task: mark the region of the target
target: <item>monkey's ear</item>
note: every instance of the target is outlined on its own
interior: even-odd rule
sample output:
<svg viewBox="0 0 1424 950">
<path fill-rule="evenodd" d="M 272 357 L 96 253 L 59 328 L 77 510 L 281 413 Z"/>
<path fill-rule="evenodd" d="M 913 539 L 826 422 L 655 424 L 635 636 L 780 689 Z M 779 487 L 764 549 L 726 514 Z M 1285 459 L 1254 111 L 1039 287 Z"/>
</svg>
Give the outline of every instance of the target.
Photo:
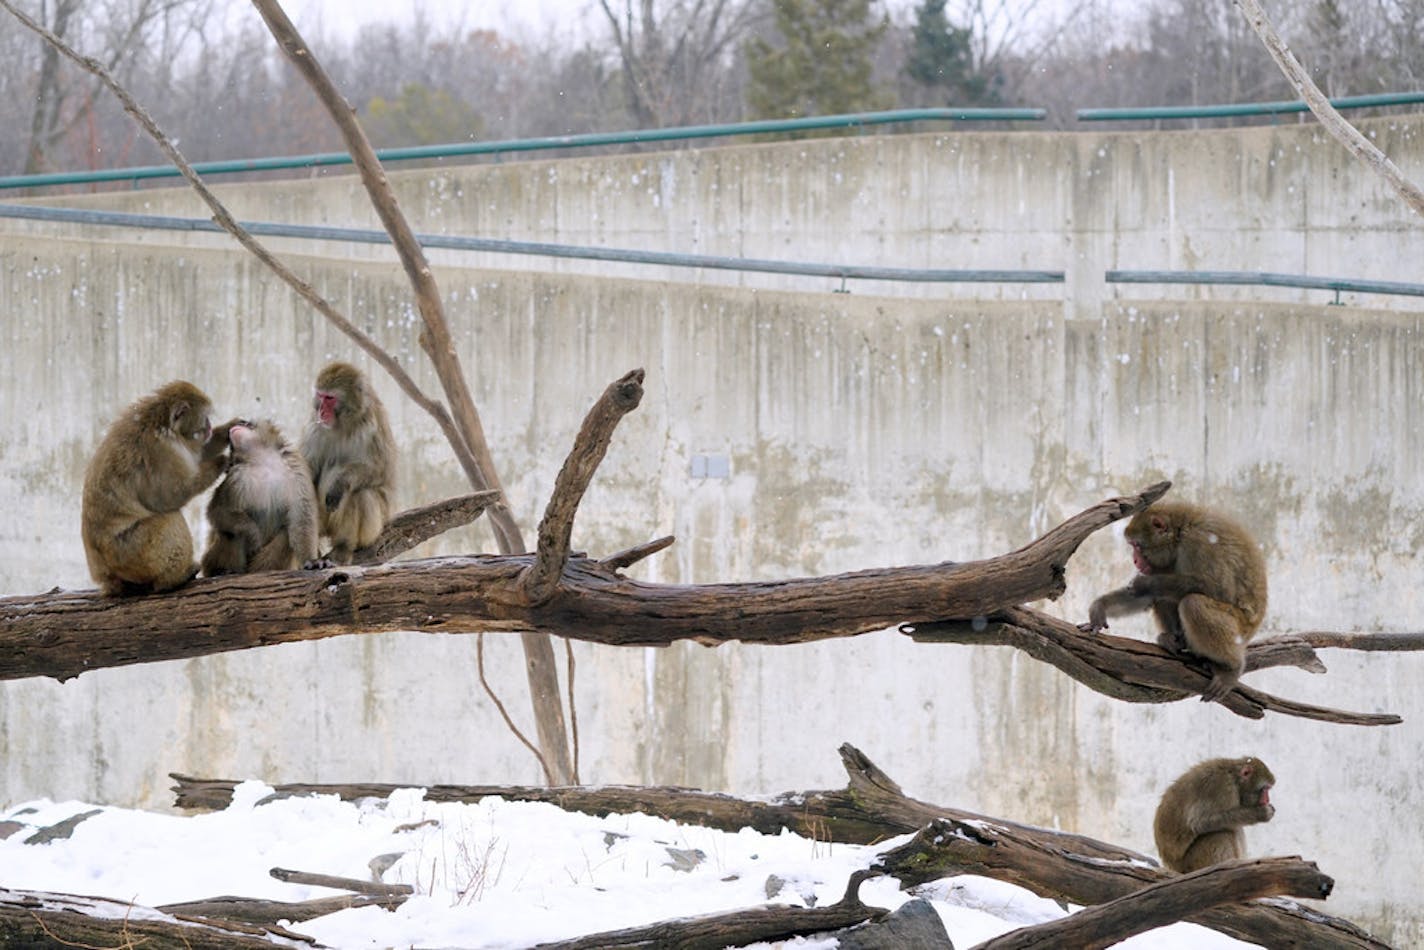
<svg viewBox="0 0 1424 950">
<path fill-rule="evenodd" d="M 1243 779 L 1249 779 L 1253 772 L 1253 765 L 1249 760 L 1241 764 L 1240 770 L 1240 774 Z"/>
<path fill-rule="evenodd" d="M 181 400 L 174 403 L 170 410 L 170 419 L 169 426 L 174 429 L 177 429 L 181 420 L 188 412 L 191 407 L 187 402 Z"/>
<path fill-rule="evenodd" d="M 1162 533 L 1166 531 L 1167 526 L 1166 519 L 1160 515 L 1154 514 L 1151 519 L 1151 526 L 1155 532 Z"/>
</svg>

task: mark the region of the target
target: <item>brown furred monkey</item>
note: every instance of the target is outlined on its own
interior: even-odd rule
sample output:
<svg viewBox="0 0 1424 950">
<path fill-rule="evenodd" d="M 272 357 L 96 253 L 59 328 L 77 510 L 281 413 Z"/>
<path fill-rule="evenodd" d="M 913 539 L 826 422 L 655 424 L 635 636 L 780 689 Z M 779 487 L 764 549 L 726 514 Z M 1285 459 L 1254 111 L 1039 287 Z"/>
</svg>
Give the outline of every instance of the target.
<svg viewBox="0 0 1424 950">
<path fill-rule="evenodd" d="M 214 492 L 206 512 L 212 531 L 201 565 L 204 576 L 274 570 L 313 569 L 328 566 L 318 559 L 318 506 L 310 472 L 302 457 L 292 448 L 274 423 L 265 420 L 256 422 L 239 421 L 231 425 L 228 435 L 232 457 L 226 476 Z"/>
<path fill-rule="evenodd" d="M 125 409 L 110 427 L 87 468 L 81 507 L 82 538 L 90 573 L 105 594 L 114 595 L 167 591 L 182 585 L 197 575 L 191 534 L 181 512 L 183 505 L 211 485 L 225 468 L 228 423 L 215 431 L 210 423 L 211 403 L 206 395 L 189 381 L 172 381 Z"/>
<path fill-rule="evenodd" d="M 1171 651 L 1191 653 L 1210 662 L 1213 678 L 1201 695 L 1204 701 L 1220 700 L 1236 686 L 1244 669 L 1246 644 L 1259 629 L 1267 607 L 1267 576 L 1264 558 L 1255 540 L 1242 526 L 1224 514 L 1188 503 L 1161 501 L 1134 515 L 1124 531 L 1139 573 L 1129 585 L 1099 597 L 1092 603 L 1084 630 L 1095 633 L 1107 627 L 1108 618 L 1151 608 L 1159 629 L 1158 644 Z"/>
<path fill-rule="evenodd" d="M 317 378 L 313 403 L 315 414 L 304 435 L 301 452 L 310 469 L 321 511 L 322 533 L 333 542 L 328 557 L 337 564 L 349 564 L 354 550 L 374 542 L 389 518 L 394 476 L 394 442 L 384 406 L 361 372 L 347 363 L 333 362 L 322 369 Z"/>
<path fill-rule="evenodd" d="M 1198 763 L 1172 783 L 1165 792 L 1155 813 L 1153 829 L 1156 846 L 1164 864 L 1170 869 L 1184 873 L 1245 856 L 1243 825 L 1268 822 L 1276 812 L 1268 797 L 1276 778 L 1259 758 L 1245 757 L 1236 759 L 1216 758 Z"/>
</svg>

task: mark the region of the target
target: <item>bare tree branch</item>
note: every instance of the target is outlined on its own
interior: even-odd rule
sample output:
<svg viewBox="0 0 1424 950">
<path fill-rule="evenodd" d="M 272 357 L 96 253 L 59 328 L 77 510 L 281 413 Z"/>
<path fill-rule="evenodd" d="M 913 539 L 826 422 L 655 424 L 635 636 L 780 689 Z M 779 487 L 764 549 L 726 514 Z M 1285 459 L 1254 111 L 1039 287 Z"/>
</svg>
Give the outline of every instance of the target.
<svg viewBox="0 0 1424 950">
<path fill-rule="evenodd" d="M 1384 179 L 1416 214 L 1424 215 L 1424 193 L 1381 151 L 1344 118 L 1339 113 L 1321 91 L 1278 34 L 1257 0 L 1234 0 L 1287 79 L 1301 96 L 1327 132 L 1355 156 Z"/>
<path fill-rule="evenodd" d="M 577 508 L 608 448 L 615 427 L 623 416 L 637 408 L 643 395 L 644 370 L 635 369 L 610 385 L 587 415 L 576 438 L 574 451 L 569 454 L 555 481 L 555 486 L 538 530 L 537 558 L 524 579 L 525 588 L 531 603 L 542 603 L 552 596 L 569 556 L 573 523 Z"/>
<path fill-rule="evenodd" d="M 1168 652 L 1154 643 L 1103 634 L 1085 634 L 1074 625 L 1029 608 L 1013 607 L 976 621 L 954 620 L 902 625 L 901 630 L 918 642 L 943 642 L 980 645 L 1009 645 L 1056 667 L 1091 688 L 1109 697 L 1135 703 L 1171 703 L 1199 693 L 1211 682 L 1211 672 L 1201 661 Z M 1259 719 L 1268 711 L 1329 722 L 1359 725 L 1394 725 L 1402 721 L 1398 715 L 1344 712 L 1285 700 L 1241 685 L 1222 698 L 1221 705 L 1243 717 Z M 1248 670 L 1282 661 L 1311 668 L 1319 665 L 1312 652 L 1302 652 L 1300 645 L 1284 640 L 1248 646 Z"/>
<path fill-rule="evenodd" d="M 496 491 L 485 491 L 449 499 L 404 511 L 394 516 L 372 544 L 353 551 L 352 562 L 357 565 L 371 565 L 385 562 L 437 535 L 472 522 L 491 504 L 500 497 Z"/>
</svg>

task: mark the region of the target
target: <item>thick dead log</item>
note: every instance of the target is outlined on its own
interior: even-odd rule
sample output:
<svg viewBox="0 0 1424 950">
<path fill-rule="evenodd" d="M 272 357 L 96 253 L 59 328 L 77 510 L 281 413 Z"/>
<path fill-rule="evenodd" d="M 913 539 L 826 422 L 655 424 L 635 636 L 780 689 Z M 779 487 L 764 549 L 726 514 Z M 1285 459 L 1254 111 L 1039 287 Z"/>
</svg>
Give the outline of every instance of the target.
<svg viewBox="0 0 1424 950">
<path fill-rule="evenodd" d="M 953 830 L 946 842 L 891 871 L 904 886 L 968 872 L 1013 883 L 1044 896 L 1086 906 L 1106 903 L 1160 882 L 1178 878 L 1145 855 L 1081 835 L 1058 832 L 919 801 L 905 795 L 898 785 L 856 748 L 846 743 L 839 750 L 849 781 L 843 790 L 784 793 L 770 800 L 750 800 L 686 789 L 613 786 L 567 788 L 427 785 L 426 797 L 433 801 L 476 801 L 491 794 L 508 800 L 548 802 L 569 810 L 601 815 L 637 812 L 732 832 L 748 827 L 770 835 L 785 829 L 824 842 L 871 844 L 922 830 L 938 820 Z M 1284 901 L 1239 903 L 1191 915 L 1193 921 L 1238 938 L 1268 946 L 1291 946 L 1341 950 L 1387 950 L 1387 946 L 1347 921 Z M 174 774 L 177 806 L 225 808 L 236 782 L 190 778 Z M 308 785 L 277 785 L 275 795 L 334 794 L 347 799 L 387 796 L 401 785 Z"/>
<path fill-rule="evenodd" d="M 708 645 L 737 640 L 758 643 L 791 643 L 862 634 L 919 618 L 982 617 L 1022 602 L 1062 594 L 1066 562 L 1089 534 L 1152 503 L 1168 490 L 1165 481 L 1136 495 L 1100 501 L 1017 551 L 982 561 L 880 569 L 824 577 L 697 586 L 646 583 L 630 579 L 590 558 L 569 558 L 552 597 L 533 604 L 522 578 L 533 562 L 533 555 L 483 556 L 408 561 L 379 567 L 269 573 L 202 579 L 172 593 L 126 599 L 72 591 L 0 599 L 0 680 L 46 675 L 65 680 L 91 669 L 173 659 L 346 634 L 404 630 L 443 633 L 546 631 L 599 643 L 635 646 L 662 645 L 689 638 Z"/>
<path fill-rule="evenodd" d="M 1132 936 L 1182 920 L 1205 909 L 1219 905 L 1281 895 L 1322 900 L 1333 890 L 1333 880 L 1320 872 L 1314 863 L 1283 857 L 1228 862 L 1155 884 L 1113 901 L 1082 910 L 1060 920 L 1024 928 L 980 944 L 974 950 L 1056 950 L 1067 946 L 1080 950 L 1104 950 Z"/>
<path fill-rule="evenodd" d="M 1012 646 L 1054 666 L 1098 692 L 1116 699 L 1138 703 L 1171 703 L 1200 693 L 1212 679 L 1206 664 L 1169 652 L 1153 643 L 1103 634 L 1086 634 L 1071 624 L 1030 608 L 1013 607 L 977 621 L 954 620 L 902 625 L 901 631 L 919 642 Z M 1402 721 L 1398 715 L 1383 713 L 1357 713 L 1314 706 L 1272 696 L 1243 684 L 1219 701 L 1229 711 L 1248 718 L 1261 719 L 1267 711 L 1328 722 L 1358 725 L 1394 725 Z M 1248 670 L 1286 663 L 1312 670 L 1324 669 L 1306 639 L 1298 637 L 1284 637 L 1248 646 Z"/>
<path fill-rule="evenodd" d="M 371 565 L 383 563 L 428 540 L 451 529 L 471 523 L 500 497 L 500 492 L 491 490 L 456 497 L 401 512 L 392 518 L 374 542 L 353 552 L 353 563 L 357 565 Z"/>
<path fill-rule="evenodd" d="M 869 875 L 864 870 L 851 875 L 845 896 L 835 904 L 820 908 L 772 906 L 666 921 L 649 926 L 601 933 L 566 941 L 538 944 L 537 950 L 645 950 L 660 947 L 677 947 L 681 950 L 719 950 L 753 943 L 786 940 L 805 935 L 836 930 L 885 917 L 889 911 L 863 904 L 858 897 L 859 884 Z"/>
<path fill-rule="evenodd" d="M 310 938 L 276 927 L 255 927 L 232 921 L 208 920 L 182 920 L 154 909 L 100 898 L 0 888 L 0 947 L 141 947 L 145 950 L 246 950 L 252 948 L 319 946 Z"/>
</svg>

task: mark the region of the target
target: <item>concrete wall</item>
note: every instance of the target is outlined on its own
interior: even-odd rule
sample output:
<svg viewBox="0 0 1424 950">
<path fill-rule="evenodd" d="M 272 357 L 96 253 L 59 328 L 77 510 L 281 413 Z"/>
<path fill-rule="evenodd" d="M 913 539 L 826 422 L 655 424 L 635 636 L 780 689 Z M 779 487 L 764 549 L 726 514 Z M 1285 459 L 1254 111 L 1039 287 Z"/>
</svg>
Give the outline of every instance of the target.
<svg viewBox="0 0 1424 950">
<path fill-rule="evenodd" d="M 516 514 L 530 534 L 584 410 L 608 382 L 635 365 L 648 368 L 648 398 L 623 424 L 579 514 L 574 545 L 604 553 L 668 532 L 678 544 L 633 570 L 638 577 L 683 582 L 759 579 L 1000 554 L 1098 499 L 1170 477 L 1177 494 L 1234 509 L 1260 534 L 1273 575 L 1268 631 L 1418 629 L 1415 555 L 1424 534 L 1424 487 L 1412 476 L 1424 445 L 1419 311 L 1254 303 L 908 299 L 441 267 L 438 276 Z M 1418 689 L 1424 656 L 1327 653 L 1327 677 L 1280 669 L 1251 675 L 1253 686 L 1318 705 L 1402 713 L 1405 724 L 1384 729 L 1332 726 L 1275 716 L 1253 723 L 1193 702 L 1158 708 L 1114 703 L 1010 649 L 915 645 L 890 631 L 851 640 L 776 648 L 622 650 L 576 644 L 583 779 L 592 782 L 680 783 L 745 793 L 842 785 L 835 746 L 855 742 L 917 797 L 1098 836 L 1151 852 L 1150 817 L 1161 789 L 1192 762 L 1210 755 L 1260 754 L 1278 774 L 1276 820 L 1247 834 L 1254 853 L 1305 854 L 1338 880 L 1327 910 L 1356 919 L 1400 946 L 1424 942 L 1415 878 L 1424 855 L 1424 704 Z M 0 683 L 0 802 L 44 795 L 163 807 L 170 770 L 277 781 L 537 782 L 540 773 L 477 687 L 472 637 L 400 634 L 347 638 L 88 674 L 68 683 Z M 0 523 L 0 594 L 89 586 L 77 533 L 82 469 L 107 423 L 124 404 L 169 378 L 191 376 L 213 395 L 220 413 L 269 414 L 294 431 L 316 367 L 353 349 L 248 258 L 229 250 L 166 247 L 154 237 L 0 225 L 0 496 L 12 517 Z M 405 359 L 432 392 L 399 268 L 379 261 L 297 261 L 336 303 Z M 434 426 L 379 379 L 403 445 L 401 506 L 460 492 L 461 478 Z M 1079 618 L 1093 594 L 1131 571 L 1119 538 L 1103 531 L 1070 564 L 1068 596 L 1049 608 Z M 522 723 L 528 721 L 517 639 L 489 638 L 491 676 Z M 1366 226 L 1334 244 L 1398 248 L 1406 237 L 1381 198 Z M 492 550 L 479 524 L 420 552 Z M 802 150 L 889 148 L 859 141 L 786 147 L 782 174 L 795 175 Z M 726 455 L 728 479 L 692 478 L 693 455 Z M 531 182 L 571 171 L 542 162 L 528 166 Z M 1065 135 L 1053 147 L 1082 155 L 1083 142 Z M 767 147 L 752 147 L 745 160 L 775 164 Z M 1055 137 L 1023 136 L 1024 147 L 1049 147 Z M 1241 136 L 1305 136 L 1295 127 Z M 1301 223 L 1305 244 L 1331 237 Z M 828 200 L 823 221 L 849 212 Z M 1294 269 L 1241 259 L 1234 267 Z M 1329 207 L 1335 221 L 1364 211 Z M 905 138 L 913 151 L 940 137 Z M 1369 190 L 1355 179 L 1335 195 Z M 1005 202 L 999 178 L 984 190 Z"/>
<path fill-rule="evenodd" d="M 827 139 L 606 157 L 584 157 L 391 173 L 403 207 L 418 231 L 514 240 L 828 263 L 909 267 L 1058 269 L 1067 272 L 1066 295 L 1078 318 L 1093 319 L 1104 298 L 1142 296 L 1140 290 L 1102 283 L 1108 269 L 1252 270 L 1379 280 L 1418 280 L 1398 263 L 1400 243 L 1417 234 L 1417 222 L 1379 177 L 1362 167 L 1313 122 L 1236 130 L 1120 133 L 951 132 Z M 308 182 L 228 185 L 218 189 L 240 219 L 380 228 L 364 191 L 350 174 L 326 175 Z M 435 252 L 432 259 L 465 265 L 682 280 L 799 290 L 833 290 L 838 282 L 815 278 L 684 270 L 500 255 Z M 856 281 L 854 292 L 904 296 L 1061 300 L 1064 287 L 1032 284 L 933 285 Z M 1363 122 L 1365 132 L 1414 180 L 1424 179 L 1424 117 L 1398 116 Z M 52 201 L 205 218 L 210 213 L 188 189 L 164 189 Z M 1258 288 L 1161 287 L 1150 292 L 1154 298 L 1326 302 L 1327 293 Z M 370 247 L 278 241 L 279 246 L 391 260 L 389 251 Z M 227 243 L 227 238 L 111 231 L 122 241 Z M 1408 298 L 1347 297 L 1346 301 L 1374 307 L 1413 307 Z"/>
</svg>

